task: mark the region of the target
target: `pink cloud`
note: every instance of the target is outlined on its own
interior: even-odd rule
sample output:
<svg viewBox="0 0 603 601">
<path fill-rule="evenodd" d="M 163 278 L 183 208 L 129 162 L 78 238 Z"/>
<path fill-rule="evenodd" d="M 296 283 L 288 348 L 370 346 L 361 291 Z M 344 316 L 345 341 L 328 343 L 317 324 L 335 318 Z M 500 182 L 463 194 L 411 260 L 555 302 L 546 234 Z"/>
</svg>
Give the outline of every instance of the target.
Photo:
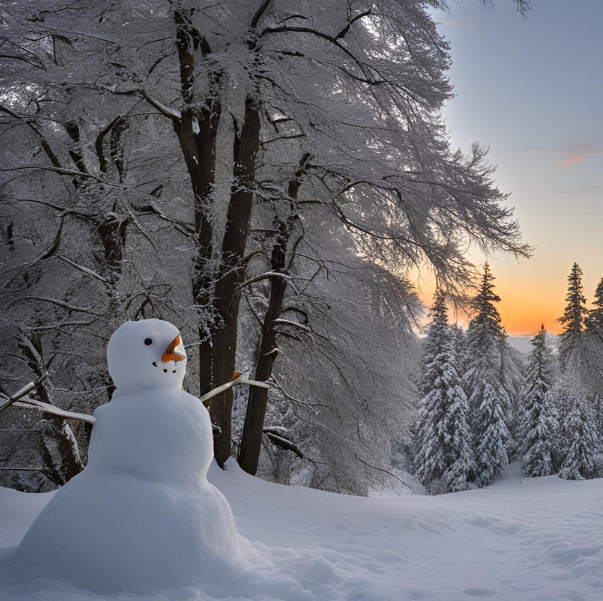
<svg viewBox="0 0 603 601">
<path fill-rule="evenodd" d="M 562 153 L 562 158 L 560 162 L 556 164 L 556 167 L 562 168 L 567 167 L 572 165 L 589 161 L 593 156 L 601 153 L 601 146 L 595 143 L 580 143 L 578 144 L 574 144 L 564 145 L 559 147 Z"/>
<path fill-rule="evenodd" d="M 572 154 L 565 156 L 563 160 L 555 166 L 561 168 L 573 165 L 579 163 L 584 162 L 588 159 L 582 154 L 576 153 L 577 154 Z"/>
<path fill-rule="evenodd" d="M 480 26 L 480 22 L 472 16 L 468 15 L 464 16 L 460 16 L 450 21 L 450 24 L 461 28 L 467 30 L 472 30 L 477 28 Z"/>
</svg>

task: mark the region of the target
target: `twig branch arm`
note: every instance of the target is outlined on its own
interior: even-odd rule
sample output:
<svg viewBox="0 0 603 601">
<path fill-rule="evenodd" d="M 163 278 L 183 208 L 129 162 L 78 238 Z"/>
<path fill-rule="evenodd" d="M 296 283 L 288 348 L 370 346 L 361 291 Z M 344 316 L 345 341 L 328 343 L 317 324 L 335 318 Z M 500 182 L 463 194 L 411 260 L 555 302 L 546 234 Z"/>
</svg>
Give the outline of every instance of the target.
<svg viewBox="0 0 603 601">
<path fill-rule="evenodd" d="M 23 398 L 18 402 L 14 404 L 21 408 L 34 409 L 57 418 L 83 422 L 94 426 L 96 419 L 90 415 L 73 412 L 62 410 L 52 405 L 39 401 L 28 398 Z"/>
<path fill-rule="evenodd" d="M 0 407 L 0 414 L 7 408 L 14 404 L 17 400 L 21 399 L 40 386 L 47 377 L 47 374 L 45 373 L 35 382 L 31 382 L 24 387 L 5 401 Z"/>
<path fill-rule="evenodd" d="M 35 383 L 31 383 L 14 395 L 0 407 L 0 412 L 10 405 L 14 404 L 21 408 L 34 409 L 61 419 L 67 419 L 87 423 L 93 426 L 96 420 L 93 416 L 79 413 L 62 410 L 52 405 L 39 401 L 28 398 L 25 396 L 37 387 L 46 377 L 46 374 Z M 203 402 L 217 395 L 234 386 L 241 385 L 246 385 L 269 389 L 268 383 L 241 378 L 243 377 L 239 377 L 234 380 L 218 387 L 199 398 Z"/>
<path fill-rule="evenodd" d="M 254 386 L 262 388 L 269 389 L 270 387 L 267 383 L 251 380 L 244 379 L 240 377 L 232 381 L 217 387 L 199 398 L 203 402 L 204 402 L 217 395 L 234 386 L 239 385 L 245 385 Z"/>
</svg>

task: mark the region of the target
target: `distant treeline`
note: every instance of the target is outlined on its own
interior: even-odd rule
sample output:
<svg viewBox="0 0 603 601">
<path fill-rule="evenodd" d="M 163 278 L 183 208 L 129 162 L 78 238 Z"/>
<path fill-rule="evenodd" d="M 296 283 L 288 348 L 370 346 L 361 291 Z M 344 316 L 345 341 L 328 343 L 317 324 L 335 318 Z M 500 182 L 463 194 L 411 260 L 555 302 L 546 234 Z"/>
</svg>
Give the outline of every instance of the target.
<svg viewBox="0 0 603 601">
<path fill-rule="evenodd" d="M 544 325 L 531 341 L 533 348 L 526 363 L 521 354 L 510 346 L 495 303 L 501 301 L 494 291 L 494 278 L 486 263 L 477 294 L 472 301 L 472 318 L 466 331 L 448 323 L 446 297 L 440 289 L 436 293 L 424 348 L 420 386 L 421 398 L 413 433 L 413 453 L 416 472 L 423 484 L 434 494 L 458 491 L 490 484 L 500 475 L 509 461 L 521 459 L 523 475 L 532 477 L 556 474 L 565 479 L 588 479 L 603 475 L 603 459 L 601 455 L 603 379 L 603 278 L 597 287 L 592 309 L 587 309 L 582 284 L 582 269 L 575 263 L 569 276 L 566 308 L 559 320 L 564 330 L 559 338 L 557 354 L 551 348 Z"/>
</svg>

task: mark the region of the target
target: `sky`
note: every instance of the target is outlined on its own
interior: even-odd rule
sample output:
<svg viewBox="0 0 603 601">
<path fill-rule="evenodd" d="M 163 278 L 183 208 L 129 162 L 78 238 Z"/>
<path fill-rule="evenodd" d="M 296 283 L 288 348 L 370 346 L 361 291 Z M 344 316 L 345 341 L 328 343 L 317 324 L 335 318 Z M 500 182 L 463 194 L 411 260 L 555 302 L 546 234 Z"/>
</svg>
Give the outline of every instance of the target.
<svg viewBox="0 0 603 601">
<path fill-rule="evenodd" d="M 515 209 L 525 240 L 536 247 L 532 259 L 516 261 L 515 257 L 496 255 L 487 259 L 496 278 L 497 291 L 502 299 L 499 308 L 507 333 L 518 336 L 535 334 L 542 322 L 550 332 L 561 333 L 560 324 L 555 321 L 564 311 L 568 275 L 575 261 L 583 268 L 585 295 L 590 304 L 597 284 L 603 276 L 603 91 L 603 0 L 532 0 L 528 18 L 522 18 L 512 0 L 495 0 L 485 6 L 476 0 L 451 1 L 449 12 L 437 11 L 433 13 L 441 32 L 451 44 L 452 67 L 450 77 L 456 96 L 447 104 L 444 114 L 453 145 L 467 151 L 475 139 L 490 147 L 490 161 L 498 166 L 497 183 L 502 192 L 511 194 L 508 202 Z M 431 304 L 432 283 L 423 280 L 420 285 L 424 302 Z M 477 252 L 471 257 L 478 264 L 483 264 L 487 257 Z"/>
</svg>

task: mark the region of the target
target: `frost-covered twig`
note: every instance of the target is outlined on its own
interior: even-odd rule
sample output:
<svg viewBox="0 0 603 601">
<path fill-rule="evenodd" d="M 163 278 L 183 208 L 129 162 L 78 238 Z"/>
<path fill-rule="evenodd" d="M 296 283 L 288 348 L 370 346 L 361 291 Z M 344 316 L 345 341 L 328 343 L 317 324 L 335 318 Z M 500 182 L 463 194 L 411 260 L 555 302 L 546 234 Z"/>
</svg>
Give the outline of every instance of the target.
<svg viewBox="0 0 603 601">
<path fill-rule="evenodd" d="M 414 490 L 410 484 L 388 470 L 371 464 L 362 459 L 354 452 L 354 457 L 360 462 L 366 466 L 370 468 L 384 473 L 397 480 L 405 486 L 410 490 Z"/>
<path fill-rule="evenodd" d="M 263 432 L 275 445 L 285 450 L 293 451 L 299 458 L 303 459 L 304 455 L 297 445 L 290 440 L 279 435 L 275 433 L 269 429 L 265 428 Z"/>
<path fill-rule="evenodd" d="M 56 257 L 64 261 L 77 269 L 82 272 L 95 278 L 104 283 L 108 283 L 106 279 L 95 272 L 85 267 L 81 266 L 61 255 L 56 254 Z"/>
<path fill-rule="evenodd" d="M 169 107 L 150 97 L 145 93 L 143 92 L 145 98 L 152 106 L 158 110 L 163 114 L 168 117 L 172 119 L 181 119 L 181 113 L 178 111 Z"/>
<path fill-rule="evenodd" d="M 217 395 L 234 386 L 239 385 L 246 385 L 269 389 L 268 383 L 251 380 L 244 379 L 240 376 L 235 379 L 214 389 L 199 398 L 203 402 L 204 402 Z"/>
<path fill-rule="evenodd" d="M 39 387 L 42 383 L 47 377 L 46 372 L 35 382 L 31 382 L 24 387 L 16 393 L 10 397 L 0 406 L 0 413 L 1 413 L 20 399 L 21 399 L 34 390 Z"/>
<path fill-rule="evenodd" d="M 62 419 L 66 419 L 83 422 L 92 425 L 95 423 L 95 418 L 90 415 L 62 410 L 50 404 L 25 397 L 18 402 L 14 403 L 17 407 L 37 410 L 49 415 Z"/>
<path fill-rule="evenodd" d="M 90 178 L 104 185 L 125 189 L 128 189 L 128 186 L 123 185 L 104 180 L 95 176 L 92 174 L 77 170 L 39 165 L 24 165 L 22 166 L 17 166 L 0 169 L 0 172 L 8 172 L 26 170 L 35 170 L 50 171 L 60 175 L 81 177 Z"/>
<path fill-rule="evenodd" d="M 235 290 L 235 293 L 239 293 L 243 289 L 251 284 L 264 279 L 276 277 L 284 279 L 291 280 L 293 277 L 283 273 L 277 272 L 267 272 L 253 277 L 239 285 Z"/>
<path fill-rule="evenodd" d="M 305 331 L 309 332 L 313 331 L 310 328 L 304 325 L 297 322 L 284 319 L 276 319 L 271 322 L 275 325 L 286 325 L 298 328 Z"/>
<path fill-rule="evenodd" d="M 87 308 L 81 307 L 76 306 L 66 302 L 51 298 L 31 295 L 22 296 L 10 302 L 7 306 L 9 307 L 13 305 L 18 302 L 25 300 L 36 300 L 48 302 L 56 305 L 65 309 L 69 311 L 73 311 L 86 313 L 94 315 L 98 317 L 105 317 L 103 314 L 93 311 Z"/>
</svg>

